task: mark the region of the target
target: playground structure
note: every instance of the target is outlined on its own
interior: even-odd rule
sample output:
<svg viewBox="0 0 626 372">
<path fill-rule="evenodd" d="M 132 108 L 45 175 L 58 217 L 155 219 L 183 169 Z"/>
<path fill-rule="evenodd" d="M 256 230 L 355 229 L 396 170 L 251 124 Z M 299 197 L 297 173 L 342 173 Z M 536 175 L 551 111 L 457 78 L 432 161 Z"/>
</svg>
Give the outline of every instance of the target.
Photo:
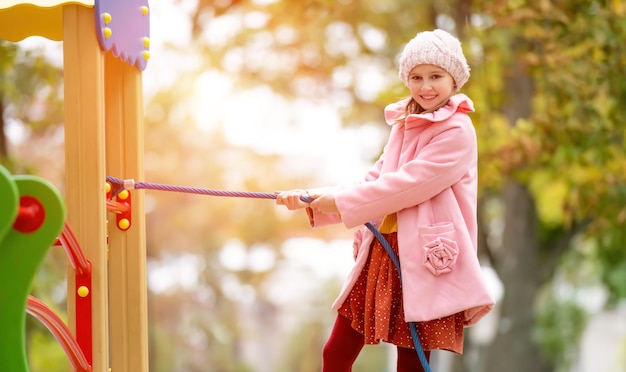
<svg viewBox="0 0 626 372">
<path fill-rule="evenodd" d="M 147 292 L 144 199 L 141 193 L 131 195 L 128 191 L 116 196 L 127 208 L 116 208 L 116 223 L 107 224 L 111 201 L 107 201 L 110 186 L 105 182 L 106 174 L 115 174 L 128 179 L 143 179 L 143 113 L 142 72 L 146 67 L 149 56 L 149 8 L 147 0 L 34 0 L 28 1 L 0 0 L 0 39 L 16 42 L 30 36 L 40 36 L 63 43 L 65 121 L 65 189 L 63 201 L 46 181 L 8 175 L 5 171 L 0 177 L 0 194 L 3 206 L 0 216 L 0 264 L 8 265 L 1 274 L 11 275 L 11 252 L 21 252 L 20 247 L 35 248 L 40 258 L 56 240 L 66 247 L 73 241 L 85 252 L 71 257 L 68 272 L 68 329 L 78 341 L 85 359 L 73 360 L 75 370 L 85 370 L 86 362 L 92 371 L 148 371 Z M 31 213 L 21 205 L 21 200 L 30 196 L 40 202 L 46 213 L 40 227 L 27 233 L 16 231 L 16 221 Z M 44 322 L 50 330 L 53 323 L 45 306 L 30 296 L 21 308 Z M 26 361 L 6 359 L 1 356 L 0 369 L 13 372 Z M 3 332 L 0 342 L 15 342 L 17 348 L 25 347 Z M 58 337 L 69 336 L 61 326 L 52 331 Z M 28 292 L 31 283 L 25 278 L 20 288 Z M 12 289 L 20 278 L 5 279 Z M 80 269 L 83 264 L 89 269 Z"/>
<path fill-rule="evenodd" d="M 0 321 L 3 331 L 0 341 L 0 365 L 3 370 L 14 372 L 28 371 L 25 349 L 25 337 L 24 330 L 26 313 L 29 313 L 41 321 L 59 341 L 69 358 L 74 369 L 81 372 L 91 371 L 89 350 L 90 342 L 90 314 L 91 310 L 89 305 L 90 265 L 82 253 L 67 225 L 61 230 L 65 216 L 65 209 L 62 198 L 56 189 L 45 181 L 33 176 L 11 176 L 5 168 L 0 167 L 0 195 L 2 195 L 3 207 L 0 211 L 0 280 L 6 284 L 0 291 Z M 57 315 L 41 301 L 29 295 L 32 282 L 38 268 L 55 239 L 66 248 L 72 265 L 76 272 L 76 281 L 81 283 L 78 293 L 80 300 L 82 328 L 75 339 L 69 329 Z M 82 346 L 77 342 L 77 338 L 82 339 Z"/>
</svg>

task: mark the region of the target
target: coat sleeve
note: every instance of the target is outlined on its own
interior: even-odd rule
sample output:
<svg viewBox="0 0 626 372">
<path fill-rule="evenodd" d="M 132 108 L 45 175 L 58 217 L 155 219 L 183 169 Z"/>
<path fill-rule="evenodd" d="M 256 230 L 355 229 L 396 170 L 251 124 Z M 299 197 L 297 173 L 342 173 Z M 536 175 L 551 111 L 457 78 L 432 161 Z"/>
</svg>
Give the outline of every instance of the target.
<svg viewBox="0 0 626 372">
<path fill-rule="evenodd" d="M 309 221 L 311 227 L 322 227 L 343 222 L 342 221 L 342 217 L 338 214 L 328 214 L 318 213 L 310 208 L 306 208 L 306 211 Z M 379 176 L 381 172 L 387 145 L 383 151 L 383 152 L 379 158 L 365 175 L 363 182 L 370 182 L 376 180 Z M 311 191 L 322 192 L 331 192 L 337 195 L 343 189 L 350 189 L 350 186 L 339 186 L 332 188 L 323 188 L 311 190 Z"/>
<path fill-rule="evenodd" d="M 418 151 L 414 158 L 401 164 L 397 171 L 381 173 L 376 179 L 346 188 L 338 192 L 334 198 L 346 227 L 351 228 L 391 213 L 420 204 L 456 183 L 467 173 L 476 166 L 477 156 L 476 134 L 470 118 L 464 114 L 453 115 L 447 122 L 433 124 L 435 132 L 427 144 Z"/>
</svg>

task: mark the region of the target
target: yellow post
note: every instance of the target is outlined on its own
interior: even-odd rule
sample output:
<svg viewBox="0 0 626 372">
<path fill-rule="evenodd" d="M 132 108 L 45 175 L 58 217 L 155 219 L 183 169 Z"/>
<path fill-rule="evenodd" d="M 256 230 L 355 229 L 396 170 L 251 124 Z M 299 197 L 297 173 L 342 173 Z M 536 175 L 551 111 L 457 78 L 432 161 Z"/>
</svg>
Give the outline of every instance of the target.
<svg viewBox="0 0 626 372">
<path fill-rule="evenodd" d="M 93 9 L 77 5 L 64 5 L 63 10 L 64 59 L 65 151 L 67 220 L 75 233 L 79 243 L 92 264 L 92 287 L 90 293 L 92 297 L 93 342 L 92 351 L 93 358 L 92 365 L 93 372 L 107 372 L 109 359 L 107 259 L 106 244 L 105 168 L 104 163 L 105 138 L 104 123 L 104 56 L 94 32 L 95 24 Z M 76 312 L 74 292 L 74 274 L 71 269 L 68 275 L 68 301 L 69 327 L 75 331 L 76 325 L 72 315 Z"/>
<path fill-rule="evenodd" d="M 146 268 L 146 250 L 144 196 L 143 192 L 131 191 L 131 206 L 132 210 L 131 227 L 124 231 L 116 226 L 114 215 L 109 215 L 108 231 L 109 235 L 109 305 L 112 371 L 148 371 L 147 291 Z M 106 168 L 107 174 L 118 178 L 144 180 L 143 162 L 144 144 L 142 85 L 142 74 L 137 68 L 107 53 L 105 57 L 105 74 Z"/>
</svg>

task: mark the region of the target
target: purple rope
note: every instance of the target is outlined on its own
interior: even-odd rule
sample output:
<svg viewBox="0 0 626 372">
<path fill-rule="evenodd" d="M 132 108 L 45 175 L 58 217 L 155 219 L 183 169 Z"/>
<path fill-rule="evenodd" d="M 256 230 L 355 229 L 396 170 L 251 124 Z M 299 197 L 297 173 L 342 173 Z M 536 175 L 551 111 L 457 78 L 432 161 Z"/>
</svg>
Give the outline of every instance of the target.
<svg viewBox="0 0 626 372">
<path fill-rule="evenodd" d="M 135 182 L 135 189 L 146 189 L 166 191 L 186 193 L 205 195 L 229 197 L 242 197 L 249 198 L 272 199 L 276 199 L 277 195 L 271 193 L 255 192 L 228 191 L 191 187 L 179 186 L 142 182 Z"/>
<path fill-rule="evenodd" d="M 165 191 L 215 196 L 230 197 L 239 197 L 263 199 L 276 199 L 277 195 L 273 193 L 261 192 L 228 191 L 203 188 L 181 186 L 144 182 L 135 182 L 132 186 L 136 189 L 144 189 Z M 120 191 L 114 193 L 114 195 L 125 188 L 125 184 L 123 180 L 113 177 L 107 176 L 106 179 L 117 187 L 114 189 Z M 309 202 L 313 200 L 304 196 L 300 198 L 305 202 Z"/>
</svg>

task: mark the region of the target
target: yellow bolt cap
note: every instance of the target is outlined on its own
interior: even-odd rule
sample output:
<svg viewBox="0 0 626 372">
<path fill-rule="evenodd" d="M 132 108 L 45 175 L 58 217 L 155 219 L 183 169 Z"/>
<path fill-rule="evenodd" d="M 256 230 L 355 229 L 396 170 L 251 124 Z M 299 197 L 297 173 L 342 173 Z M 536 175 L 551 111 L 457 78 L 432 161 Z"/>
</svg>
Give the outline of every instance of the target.
<svg viewBox="0 0 626 372">
<path fill-rule="evenodd" d="M 82 298 L 87 297 L 89 294 L 89 289 L 85 286 L 80 286 L 77 290 L 77 294 Z"/>
</svg>

